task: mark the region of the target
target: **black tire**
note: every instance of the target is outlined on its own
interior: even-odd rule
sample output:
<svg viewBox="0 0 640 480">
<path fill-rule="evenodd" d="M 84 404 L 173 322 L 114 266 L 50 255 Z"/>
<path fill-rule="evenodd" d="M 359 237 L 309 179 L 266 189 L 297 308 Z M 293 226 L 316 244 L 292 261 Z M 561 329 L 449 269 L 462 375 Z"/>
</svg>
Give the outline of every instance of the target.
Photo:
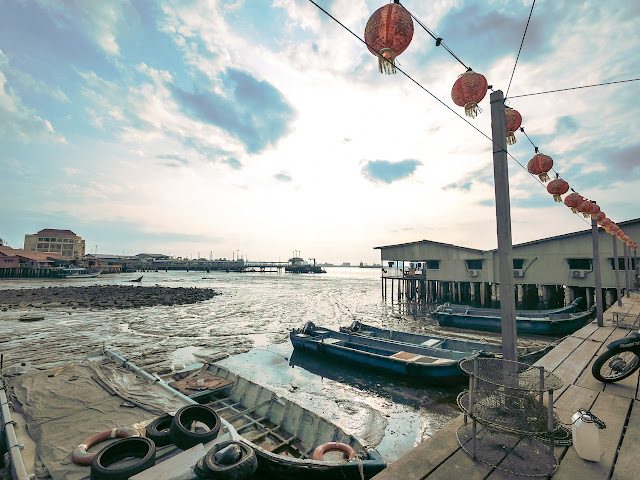
<svg viewBox="0 0 640 480">
<path fill-rule="evenodd" d="M 243 480 L 251 477 L 257 469 L 258 465 L 257 457 L 252 448 L 243 442 L 231 441 L 226 441 L 218 444 L 208 451 L 206 455 L 198 461 L 196 469 L 197 475 L 202 478 L 208 478 L 224 480 Z M 231 464 L 216 463 L 216 454 L 229 446 L 237 446 L 240 452 L 239 457 L 235 459 Z"/>
<path fill-rule="evenodd" d="M 160 447 L 172 444 L 169 430 L 173 419 L 173 415 L 165 415 L 155 419 L 149 424 L 147 426 L 145 430 L 145 436 L 150 439 L 155 443 L 156 447 Z"/>
<path fill-rule="evenodd" d="M 144 437 L 130 437 L 118 440 L 108 445 L 99 451 L 95 456 L 92 462 L 90 476 L 91 480 L 126 480 L 132 476 L 149 468 L 155 464 L 156 454 L 156 447 L 153 441 Z M 124 467 L 114 466 L 115 463 L 130 457 L 139 459 L 132 465 L 129 461 Z"/>
<path fill-rule="evenodd" d="M 637 352 L 632 350 L 610 349 L 596 359 L 592 367 L 592 374 L 598 380 L 605 383 L 613 383 L 628 377 L 634 373 L 640 366 L 640 358 Z"/>
<path fill-rule="evenodd" d="M 180 449 L 185 450 L 201 443 L 206 443 L 215 438 L 217 435 L 221 425 L 220 419 L 217 413 L 212 409 L 204 405 L 195 404 L 183 407 L 177 412 L 172 421 L 169 432 L 172 443 Z M 190 430 L 194 422 L 200 422 L 206 424 L 210 431 L 200 432 L 194 432 Z"/>
</svg>

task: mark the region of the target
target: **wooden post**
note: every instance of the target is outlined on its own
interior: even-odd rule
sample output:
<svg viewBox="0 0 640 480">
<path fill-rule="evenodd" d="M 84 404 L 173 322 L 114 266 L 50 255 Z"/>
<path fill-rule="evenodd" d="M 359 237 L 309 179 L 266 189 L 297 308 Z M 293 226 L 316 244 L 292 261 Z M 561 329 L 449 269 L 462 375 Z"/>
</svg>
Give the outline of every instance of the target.
<svg viewBox="0 0 640 480">
<path fill-rule="evenodd" d="M 502 90 L 498 90 L 490 94 L 493 153 L 494 177 L 496 217 L 497 222 L 498 266 L 502 339 L 503 359 L 513 361 L 517 361 L 517 340 L 514 287 L 509 188 L 506 138 L 506 126 L 504 108 L 504 99 Z"/>
<path fill-rule="evenodd" d="M 614 270 L 616 283 L 617 299 L 618 306 L 622 306 L 621 295 L 621 291 L 619 271 L 619 259 L 617 249 L 617 237 L 614 235 L 612 235 L 613 246 L 614 264 Z"/>
<path fill-rule="evenodd" d="M 596 219 L 592 217 L 592 234 L 593 256 L 593 266 L 595 290 L 596 316 L 597 320 L 597 324 L 600 328 L 604 325 L 603 320 L 602 288 L 601 283 L 600 258 L 599 251 L 598 224 Z"/>
</svg>

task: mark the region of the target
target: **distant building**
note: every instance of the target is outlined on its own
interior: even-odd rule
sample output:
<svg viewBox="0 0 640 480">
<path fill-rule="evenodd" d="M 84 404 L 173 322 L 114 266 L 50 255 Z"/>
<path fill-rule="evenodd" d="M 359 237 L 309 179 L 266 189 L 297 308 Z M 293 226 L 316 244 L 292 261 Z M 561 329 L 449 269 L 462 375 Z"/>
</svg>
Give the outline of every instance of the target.
<svg viewBox="0 0 640 480">
<path fill-rule="evenodd" d="M 351 266 L 350 262 L 343 262 L 341 266 L 344 267 L 349 267 Z"/>
<path fill-rule="evenodd" d="M 45 270 L 53 268 L 58 264 L 65 260 L 61 254 L 57 253 L 46 253 L 34 252 L 24 249 L 16 249 L 6 246 L 0 246 L 0 276 L 12 276 L 11 273 L 16 274 L 20 269 L 33 271 L 38 270 Z"/>
<path fill-rule="evenodd" d="M 35 234 L 25 234 L 24 246 L 24 250 L 35 252 L 54 253 L 58 253 L 67 258 L 80 259 L 84 257 L 85 253 L 85 240 L 78 236 L 73 232 L 69 230 L 48 229 L 44 229 Z"/>
</svg>

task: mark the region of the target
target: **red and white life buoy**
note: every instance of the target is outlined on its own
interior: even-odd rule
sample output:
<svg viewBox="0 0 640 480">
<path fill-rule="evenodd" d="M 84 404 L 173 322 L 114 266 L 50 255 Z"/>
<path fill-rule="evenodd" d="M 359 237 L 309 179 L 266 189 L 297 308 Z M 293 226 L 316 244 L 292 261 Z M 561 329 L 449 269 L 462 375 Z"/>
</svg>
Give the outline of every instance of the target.
<svg viewBox="0 0 640 480">
<path fill-rule="evenodd" d="M 321 445 L 316 448 L 313 453 L 312 459 L 317 460 L 324 460 L 324 455 L 329 452 L 336 451 L 341 452 L 349 459 L 346 461 L 350 461 L 356 457 L 357 453 L 355 449 L 349 445 L 343 443 L 337 442 L 330 442 Z"/>
<path fill-rule="evenodd" d="M 77 464 L 82 465 L 90 465 L 96 453 L 89 453 L 88 449 L 97 444 L 111 438 L 124 438 L 140 436 L 140 432 L 136 429 L 131 427 L 119 427 L 99 433 L 87 438 L 72 451 L 72 461 Z"/>
</svg>

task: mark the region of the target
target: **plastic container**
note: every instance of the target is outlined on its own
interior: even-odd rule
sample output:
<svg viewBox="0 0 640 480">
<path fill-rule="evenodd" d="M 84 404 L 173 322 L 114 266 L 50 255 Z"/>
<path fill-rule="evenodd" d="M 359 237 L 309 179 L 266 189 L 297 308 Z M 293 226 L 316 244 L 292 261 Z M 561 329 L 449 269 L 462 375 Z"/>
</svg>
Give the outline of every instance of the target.
<svg viewBox="0 0 640 480">
<path fill-rule="evenodd" d="M 601 458 L 600 444 L 599 439 L 599 428 L 592 417 L 588 414 L 579 411 L 572 416 L 572 439 L 574 448 L 580 457 L 589 461 L 599 462 Z"/>
</svg>

